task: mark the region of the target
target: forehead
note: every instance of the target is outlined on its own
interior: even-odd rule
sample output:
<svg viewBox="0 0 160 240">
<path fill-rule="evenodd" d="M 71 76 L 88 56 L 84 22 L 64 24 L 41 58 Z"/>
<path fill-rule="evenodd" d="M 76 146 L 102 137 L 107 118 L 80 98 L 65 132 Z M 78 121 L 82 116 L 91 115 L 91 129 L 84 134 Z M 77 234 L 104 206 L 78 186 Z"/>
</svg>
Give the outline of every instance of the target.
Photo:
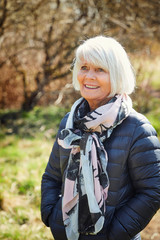
<svg viewBox="0 0 160 240">
<path fill-rule="evenodd" d="M 101 61 L 93 58 L 87 58 L 81 57 L 83 58 L 79 58 L 78 61 L 78 66 L 80 67 L 84 65 L 96 68 L 102 68 L 106 70 L 108 70 L 107 66 L 105 65 L 107 64 L 103 64 L 105 63 Z"/>
<path fill-rule="evenodd" d="M 78 59 L 77 60 L 79 65 L 85 64 L 86 65 L 90 65 L 96 67 L 100 67 L 98 66 L 102 67 L 104 65 L 102 61 L 100 60 L 102 59 L 97 59 L 96 57 L 92 56 L 89 54 L 84 56 L 82 55 L 78 56 Z"/>
<path fill-rule="evenodd" d="M 102 68 L 102 66 L 93 64 L 93 63 L 88 62 L 84 60 L 83 62 L 82 60 L 79 64 L 80 67 L 85 66 L 92 68 L 100 68 L 98 67 Z"/>
</svg>

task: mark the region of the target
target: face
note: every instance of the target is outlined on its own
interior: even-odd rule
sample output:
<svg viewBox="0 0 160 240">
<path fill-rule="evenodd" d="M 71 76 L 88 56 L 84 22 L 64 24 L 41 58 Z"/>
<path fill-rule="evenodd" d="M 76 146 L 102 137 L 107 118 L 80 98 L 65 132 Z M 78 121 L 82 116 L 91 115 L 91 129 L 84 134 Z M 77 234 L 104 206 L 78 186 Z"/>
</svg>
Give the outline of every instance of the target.
<svg viewBox="0 0 160 240">
<path fill-rule="evenodd" d="M 84 62 L 85 63 L 82 62 L 80 69 L 77 76 L 80 87 L 80 91 L 82 96 L 83 97 L 87 100 L 90 106 L 91 110 L 93 110 L 100 106 L 104 105 L 106 103 L 111 99 L 109 98 L 107 98 L 110 93 L 111 89 L 110 78 L 109 72 L 101 68 L 93 66 L 92 64 Z"/>
</svg>

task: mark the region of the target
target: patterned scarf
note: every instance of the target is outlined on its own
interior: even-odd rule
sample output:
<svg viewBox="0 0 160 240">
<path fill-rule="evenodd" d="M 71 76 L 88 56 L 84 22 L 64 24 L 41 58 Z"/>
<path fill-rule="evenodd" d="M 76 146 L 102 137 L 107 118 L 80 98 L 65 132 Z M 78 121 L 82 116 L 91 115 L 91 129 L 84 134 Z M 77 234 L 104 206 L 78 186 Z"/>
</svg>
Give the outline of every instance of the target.
<svg viewBox="0 0 160 240">
<path fill-rule="evenodd" d="M 107 104 L 102 106 L 91 112 L 89 112 L 89 106 L 86 100 L 82 98 L 76 101 L 72 107 L 65 129 L 61 131 L 58 142 L 63 148 L 71 149 L 66 174 L 62 207 L 63 219 L 67 237 L 70 240 L 78 240 L 80 234 L 97 234 L 102 229 L 105 218 L 105 201 L 107 198 L 109 185 L 109 181 L 107 171 L 107 166 L 108 158 L 106 150 L 104 149 L 103 142 L 108 138 L 109 138 L 114 128 L 122 122 L 129 114 L 132 107 L 131 99 L 126 95 L 115 95 Z"/>
</svg>

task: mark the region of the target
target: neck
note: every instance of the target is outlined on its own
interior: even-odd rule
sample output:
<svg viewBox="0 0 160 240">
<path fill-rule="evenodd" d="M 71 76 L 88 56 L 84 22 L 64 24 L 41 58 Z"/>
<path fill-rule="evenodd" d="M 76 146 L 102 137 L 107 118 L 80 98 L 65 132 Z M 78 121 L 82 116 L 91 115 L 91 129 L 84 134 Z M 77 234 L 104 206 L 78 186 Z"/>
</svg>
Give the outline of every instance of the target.
<svg viewBox="0 0 160 240">
<path fill-rule="evenodd" d="M 95 110 L 96 109 L 101 106 L 105 105 L 106 104 L 110 101 L 112 97 L 105 99 L 101 101 L 95 100 L 96 101 L 91 100 L 93 101 L 87 100 L 87 101 L 89 105 L 91 111 Z"/>
</svg>

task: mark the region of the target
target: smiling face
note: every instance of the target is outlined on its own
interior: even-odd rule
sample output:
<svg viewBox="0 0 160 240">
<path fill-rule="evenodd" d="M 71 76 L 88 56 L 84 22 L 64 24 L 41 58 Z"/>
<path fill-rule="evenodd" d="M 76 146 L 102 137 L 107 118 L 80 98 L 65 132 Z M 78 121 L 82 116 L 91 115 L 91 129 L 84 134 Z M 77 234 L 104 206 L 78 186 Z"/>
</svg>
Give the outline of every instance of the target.
<svg viewBox="0 0 160 240">
<path fill-rule="evenodd" d="M 88 102 L 91 110 L 93 110 L 107 103 L 110 99 L 111 98 L 107 98 L 110 93 L 111 89 L 110 77 L 109 72 L 103 69 L 104 68 L 97 67 L 91 64 L 86 62 L 82 62 L 80 66 L 80 69 L 77 76 L 78 81 L 80 86 L 80 90 L 82 97 L 84 97 Z"/>
</svg>

